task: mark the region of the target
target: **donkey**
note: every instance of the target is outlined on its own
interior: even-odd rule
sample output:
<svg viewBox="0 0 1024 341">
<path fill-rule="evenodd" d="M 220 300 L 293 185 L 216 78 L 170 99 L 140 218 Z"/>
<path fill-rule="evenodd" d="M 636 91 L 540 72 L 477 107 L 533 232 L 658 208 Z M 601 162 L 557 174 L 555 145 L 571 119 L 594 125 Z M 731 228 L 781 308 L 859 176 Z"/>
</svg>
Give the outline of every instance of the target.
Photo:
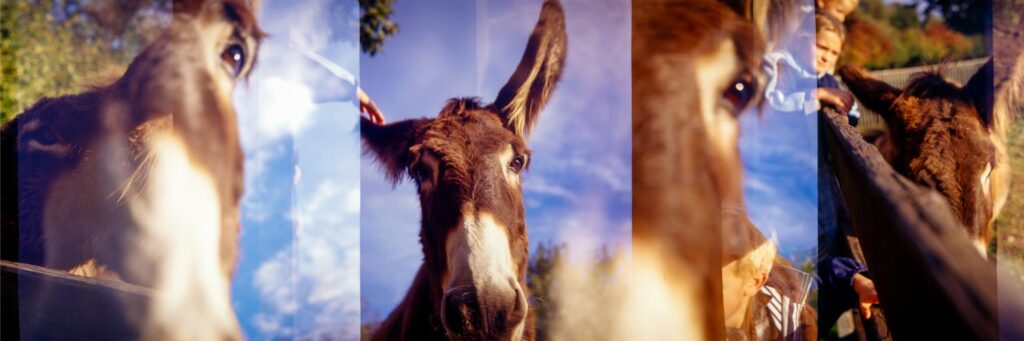
<svg viewBox="0 0 1024 341">
<path fill-rule="evenodd" d="M 720 213 L 743 207 L 742 168 L 738 147 L 739 115 L 759 102 L 764 77 L 761 67 L 765 44 L 755 28 L 724 5 L 714 1 L 651 1 L 634 2 L 633 11 L 633 234 L 633 288 L 660 288 L 637 293 L 639 316 L 629 316 L 638 323 L 633 329 L 645 338 L 658 339 L 671 338 L 724 339 L 725 335 L 714 335 L 724 322 L 721 296 L 722 234 L 707 231 L 740 231 L 747 215 L 723 220 Z M 699 307 L 704 317 L 691 315 L 679 308 Z M 677 307 L 672 310 L 658 310 L 660 306 Z M 667 321 L 659 314 L 673 317 Z"/>
<path fill-rule="evenodd" d="M 560 79 L 567 50 L 567 41 L 562 5 L 556 0 L 546 0 L 520 63 L 493 103 L 484 106 L 475 98 L 450 99 L 436 118 L 407 120 L 380 126 L 362 118 L 361 133 L 365 148 L 381 166 L 387 177 L 394 185 L 407 174 L 417 185 L 422 214 L 420 237 L 424 259 L 406 296 L 372 336 L 376 340 L 417 339 L 476 339 L 533 340 L 534 332 L 525 279 L 528 257 L 528 243 L 520 175 L 529 165 L 530 155 L 526 139 Z"/>
<path fill-rule="evenodd" d="M 75 95 L 43 99 L 2 127 L 3 259 L 119 280 L 152 288 L 157 292 L 145 314 L 136 317 L 141 339 L 209 339 L 240 338 L 240 331 L 230 303 L 230 281 L 235 265 L 240 221 L 238 208 L 243 189 L 243 159 L 231 97 L 234 86 L 252 71 L 262 33 L 248 4 L 241 0 L 175 1 L 170 27 L 133 60 L 121 78 L 111 84 Z"/>
<path fill-rule="evenodd" d="M 625 318 L 632 321 L 631 331 L 641 339 L 727 339 L 722 330 L 725 306 L 740 301 L 737 297 L 723 297 L 723 265 L 744 256 L 755 248 L 770 247 L 746 214 L 742 186 L 742 165 L 738 146 L 740 114 L 760 109 L 765 78 L 763 64 L 766 43 L 754 25 L 723 5 L 734 1 L 690 0 L 684 1 L 648 0 L 634 2 L 633 7 L 633 262 L 630 305 L 634 307 Z M 777 328 L 787 338 L 816 339 L 814 311 L 810 307 L 800 310 L 800 329 Z M 764 312 L 748 308 L 746 321 L 741 332 L 745 338 L 764 338 L 767 332 L 755 327 L 750 315 Z M 773 270 L 772 279 L 775 288 L 788 294 L 791 277 Z M 775 265 L 787 265 L 785 261 L 776 257 Z M 729 296 L 741 290 L 729 288 Z"/>
<path fill-rule="evenodd" d="M 994 123 L 1006 121 L 1005 111 L 993 111 L 993 64 L 990 59 L 963 87 L 944 79 L 939 71 L 926 72 L 916 75 L 904 89 L 898 89 L 871 77 L 862 70 L 849 66 L 841 67 L 838 72 L 853 93 L 865 106 L 881 115 L 888 126 L 887 132 L 876 141 L 876 145 L 896 171 L 917 183 L 937 191 L 946 198 L 953 213 L 964 226 L 981 254 L 985 256 L 985 250 L 992 233 L 992 224 L 1005 203 L 1009 192 L 1009 161 L 1003 138 L 994 127 Z"/>
</svg>

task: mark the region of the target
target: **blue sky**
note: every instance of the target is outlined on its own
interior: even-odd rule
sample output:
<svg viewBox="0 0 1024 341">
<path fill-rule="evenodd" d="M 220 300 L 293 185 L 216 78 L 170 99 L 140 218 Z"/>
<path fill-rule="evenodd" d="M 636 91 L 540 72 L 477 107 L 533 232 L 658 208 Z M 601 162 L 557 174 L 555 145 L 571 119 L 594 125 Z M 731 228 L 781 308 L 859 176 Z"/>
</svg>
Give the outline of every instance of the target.
<svg viewBox="0 0 1024 341">
<path fill-rule="evenodd" d="M 760 115 L 752 110 L 741 116 L 740 149 L 744 167 L 744 192 L 749 215 L 753 223 L 767 235 L 777 238 L 780 254 L 799 264 L 808 256 L 813 257 L 817 253 L 817 113 L 785 112 L 773 110 L 770 104 L 764 103 L 764 110 Z M 808 27 L 806 34 L 795 34 L 776 44 L 794 56 L 809 55 L 813 44 L 813 28 Z M 791 73 L 786 75 L 788 93 L 803 92 L 812 94 L 817 85 L 815 79 L 799 79 Z M 812 8 L 813 1 L 804 0 L 807 8 Z M 813 73 L 812 66 L 804 66 Z"/>
<path fill-rule="evenodd" d="M 232 300 L 245 334 L 251 339 L 318 337 L 328 335 L 335 339 L 358 339 L 359 305 L 359 168 L 358 111 L 352 100 L 354 87 L 329 76 L 327 72 L 298 53 L 294 44 L 302 45 L 357 75 L 359 68 L 359 53 L 355 27 L 358 11 L 355 1 L 310 0 L 298 5 L 291 1 L 265 1 L 261 21 L 262 28 L 270 35 L 261 47 L 259 62 L 249 83 L 237 88 L 235 101 L 239 112 L 240 132 L 246 156 L 246 192 L 242 204 L 243 225 L 240 261 L 233 283 Z M 323 98 L 324 92 L 332 95 L 331 102 L 314 102 L 314 98 Z"/>
<path fill-rule="evenodd" d="M 253 339 L 329 335 L 345 339 L 358 339 L 359 321 L 383 319 L 403 296 L 422 258 L 418 241 L 419 203 L 409 182 L 391 189 L 370 159 L 360 156 L 356 108 L 351 102 L 351 89 L 323 79 L 324 72 L 296 53 L 291 38 L 355 74 L 390 120 L 434 116 L 448 97 L 477 96 L 490 102 L 518 63 L 540 8 L 540 0 L 484 1 L 396 2 L 394 19 L 402 29 L 385 43 L 383 53 L 372 58 L 359 54 L 356 36 L 357 9 L 354 1 L 311 0 L 299 6 L 287 1 L 265 1 L 261 23 L 270 36 L 261 49 L 260 62 L 250 82 L 235 93 L 246 157 L 246 195 L 243 200 L 243 226 L 240 261 L 231 295 L 246 337 Z M 534 155 L 524 181 L 530 244 L 568 242 L 572 259 L 587 261 L 602 244 L 629 251 L 631 206 L 630 23 L 629 1 L 565 1 L 570 50 L 562 81 L 529 142 Z M 741 143 L 746 171 L 745 189 L 752 218 L 767 233 L 776 232 L 784 247 L 813 245 L 816 206 L 814 149 L 801 116 L 745 115 Z M 335 103 L 315 103 L 312 99 L 325 89 L 338 92 Z"/>
<path fill-rule="evenodd" d="M 569 46 L 566 70 L 529 143 L 533 153 L 531 167 L 523 179 L 531 248 L 542 242 L 569 242 L 572 259 L 588 260 L 600 245 L 617 246 L 627 251 L 630 242 L 631 216 L 630 14 L 628 1 L 579 1 L 565 1 Z M 457 96 L 476 96 L 490 102 L 518 64 L 540 9 L 540 0 L 484 1 L 454 1 L 430 2 L 396 1 L 394 20 L 401 26 L 398 34 L 385 42 L 382 55 L 361 58 L 362 86 L 374 99 L 390 120 L 435 116 L 446 99 Z M 391 189 L 370 159 L 364 157 L 361 163 L 362 204 L 361 229 L 361 258 L 362 318 L 367 321 L 383 319 L 402 298 L 423 258 L 418 242 L 419 206 L 414 189 L 407 181 Z"/>
</svg>

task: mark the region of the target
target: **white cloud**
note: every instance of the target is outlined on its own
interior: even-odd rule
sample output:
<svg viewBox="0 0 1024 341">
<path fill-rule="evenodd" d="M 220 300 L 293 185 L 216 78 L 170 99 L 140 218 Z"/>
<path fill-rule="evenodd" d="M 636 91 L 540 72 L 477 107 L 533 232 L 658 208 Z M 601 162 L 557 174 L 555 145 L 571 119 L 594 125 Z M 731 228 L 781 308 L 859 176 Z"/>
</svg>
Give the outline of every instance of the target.
<svg viewBox="0 0 1024 341">
<path fill-rule="evenodd" d="M 306 85 L 295 81 L 275 76 L 268 76 L 259 83 L 260 92 L 266 95 L 260 97 L 261 103 L 257 123 L 260 134 L 269 139 L 279 138 L 291 132 L 299 133 L 309 125 L 309 117 L 314 107 L 312 99 L 312 93 Z"/>
<path fill-rule="evenodd" d="M 523 182 L 523 187 L 525 192 L 556 197 L 571 201 L 576 199 L 576 194 L 569 189 L 563 186 L 550 182 L 543 177 L 539 176 L 531 177 L 526 181 Z"/>
<path fill-rule="evenodd" d="M 289 314 L 293 314 L 299 307 L 295 300 L 295 292 L 291 274 L 293 261 L 291 247 L 277 253 L 269 260 L 263 263 L 254 274 L 254 285 L 260 294 L 261 300 L 268 308 L 255 315 L 253 319 L 256 328 L 264 335 L 280 336 L 285 335 L 292 335 L 294 329 L 289 326 L 283 317 Z"/>
<path fill-rule="evenodd" d="M 773 195 L 777 192 L 777 188 L 773 185 L 759 178 L 755 177 L 748 176 L 743 179 L 743 183 L 746 192 L 754 191 L 763 193 L 769 196 Z"/>
<path fill-rule="evenodd" d="M 293 219 L 297 229 L 294 243 L 282 250 L 271 259 L 261 265 L 255 274 L 255 283 L 263 299 L 272 308 L 257 315 L 255 325 L 268 335 L 279 335 L 286 320 L 295 317 L 295 336 L 325 333 L 346 335 L 357 338 L 359 315 L 359 255 L 358 210 L 353 210 L 350 201 L 353 197 L 358 201 L 358 184 L 349 184 L 340 185 L 330 179 L 316 185 L 314 192 L 306 196 L 300 193 Z"/>
<path fill-rule="evenodd" d="M 282 145 L 272 145 L 261 149 L 254 150 L 247 155 L 244 166 L 245 186 L 245 191 L 241 206 L 242 215 L 245 220 L 258 223 L 263 222 L 269 217 L 273 211 L 269 201 L 267 197 L 271 194 L 271 190 L 265 181 L 265 177 L 268 170 L 268 163 L 273 159 L 284 155 L 285 151 Z"/>
<path fill-rule="evenodd" d="M 318 186 L 316 191 L 305 205 L 300 202 L 299 216 L 303 229 L 298 235 L 298 279 L 304 309 L 298 313 L 299 329 L 305 333 L 332 330 L 357 338 L 360 306 L 358 299 L 360 286 L 358 274 L 360 261 L 359 246 L 359 212 L 351 210 L 351 198 L 355 197 L 358 204 L 359 185 L 338 186 L 325 182 Z"/>
<path fill-rule="evenodd" d="M 261 331 L 267 335 L 290 335 L 293 333 L 293 329 L 282 324 L 282 320 L 271 314 L 259 313 L 254 319 L 256 327 Z"/>
<path fill-rule="evenodd" d="M 292 240 L 266 240 L 266 236 L 278 236 L 280 232 L 256 231 L 250 226 L 246 233 L 255 234 L 255 245 L 242 245 L 242 260 L 261 261 L 253 272 L 239 274 L 241 285 L 250 284 L 258 297 L 256 302 L 245 302 L 242 322 L 249 338 L 262 339 L 282 336 L 294 338 L 329 336 L 346 340 L 359 339 L 359 195 L 358 168 L 350 166 L 359 160 L 358 135 L 352 131 L 359 115 L 351 103 L 315 103 L 326 70 L 305 60 L 289 46 L 291 36 L 317 53 L 357 75 L 359 55 L 354 25 L 344 25 L 358 16 L 356 2 L 341 4 L 325 0 L 311 0 L 298 5 L 288 1 L 267 1 L 260 24 L 270 35 L 261 48 L 260 60 L 248 85 L 241 86 L 236 95 L 241 140 L 246 153 L 246 194 L 242 205 L 244 222 L 264 223 L 271 214 L 283 214 L 291 224 L 282 227 L 254 224 L 272 230 L 283 228 L 291 232 Z M 276 178 L 289 171 L 294 166 L 297 177 L 292 181 Z M 281 207 L 282 200 L 291 206 Z"/>
</svg>

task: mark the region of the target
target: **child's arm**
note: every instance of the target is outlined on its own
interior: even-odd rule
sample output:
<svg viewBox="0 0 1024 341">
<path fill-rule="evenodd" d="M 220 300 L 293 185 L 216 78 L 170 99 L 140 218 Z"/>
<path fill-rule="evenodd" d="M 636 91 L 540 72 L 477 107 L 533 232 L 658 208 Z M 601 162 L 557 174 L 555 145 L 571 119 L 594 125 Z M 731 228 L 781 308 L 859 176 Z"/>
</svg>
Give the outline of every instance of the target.
<svg viewBox="0 0 1024 341">
<path fill-rule="evenodd" d="M 843 113 L 848 113 L 854 101 L 854 96 L 850 93 L 840 89 L 830 88 L 823 88 L 819 87 L 817 90 L 819 109 L 820 110 L 822 105 L 830 105 L 841 111 Z"/>
<path fill-rule="evenodd" d="M 871 312 L 870 307 L 875 304 L 879 304 L 878 295 L 872 280 L 861 273 L 857 273 L 852 278 L 852 286 L 854 290 L 858 295 L 860 312 L 865 319 L 871 319 Z"/>
</svg>

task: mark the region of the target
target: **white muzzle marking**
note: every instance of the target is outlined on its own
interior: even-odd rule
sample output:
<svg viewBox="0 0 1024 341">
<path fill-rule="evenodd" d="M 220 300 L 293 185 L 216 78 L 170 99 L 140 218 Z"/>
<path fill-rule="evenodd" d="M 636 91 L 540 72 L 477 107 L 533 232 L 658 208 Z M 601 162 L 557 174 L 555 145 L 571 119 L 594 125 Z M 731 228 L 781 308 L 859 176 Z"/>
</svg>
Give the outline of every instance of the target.
<svg viewBox="0 0 1024 341">
<path fill-rule="evenodd" d="M 517 298 L 521 307 L 528 309 L 525 296 L 516 294 L 523 292 L 519 284 L 511 255 L 509 235 L 506 228 L 497 222 L 491 214 L 486 212 L 464 214 L 462 223 L 446 242 L 446 250 L 449 262 L 449 276 L 446 276 L 445 290 L 450 290 L 469 279 L 477 289 L 497 290 L 506 291 L 499 294 Z M 525 326 L 525 318 L 514 327 L 512 340 L 521 340 Z M 465 210 L 466 213 L 474 210 Z"/>
</svg>

